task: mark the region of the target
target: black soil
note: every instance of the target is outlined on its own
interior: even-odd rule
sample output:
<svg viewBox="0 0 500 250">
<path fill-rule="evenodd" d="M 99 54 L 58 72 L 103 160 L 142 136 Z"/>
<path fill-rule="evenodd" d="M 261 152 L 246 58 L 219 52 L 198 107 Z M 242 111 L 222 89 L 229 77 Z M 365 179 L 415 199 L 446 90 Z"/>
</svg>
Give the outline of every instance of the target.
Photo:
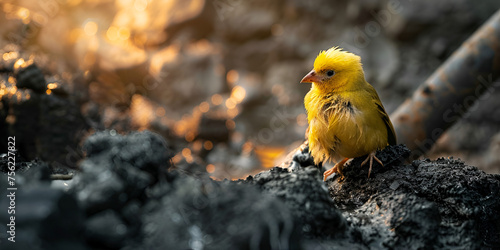
<svg viewBox="0 0 500 250">
<path fill-rule="evenodd" d="M 136 132 L 123 136 L 111 131 L 103 131 L 90 136 L 83 146 L 87 154 L 79 165 L 81 169 L 71 181 L 65 181 L 67 188 L 62 188 L 51 180 L 52 169 L 41 160 L 19 163 L 16 203 L 16 244 L 8 243 L 5 223 L 0 224 L 0 244 L 2 249 L 402 249 L 496 249 L 500 244 L 500 176 L 487 174 L 458 160 L 448 159 L 414 161 L 410 164 L 403 163 L 410 152 L 402 145 L 390 147 L 378 153 L 377 157 L 383 161 L 384 166 L 374 165 L 369 179 L 367 166 L 360 167 L 363 158 L 355 159 L 344 168 L 343 177 L 335 176 L 326 182 L 322 182 L 322 169 L 313 165 L 307 149 L 295 155 L 289 169 L 274 168 L 238 181 L 215 181 L 206 176 L 194 177 L 172 170 L 170 145 L 160 136 L 148 131 Z M 0 221 L 8 221 L 7 209 L 1 209 Z M 8 208 L 7 196 L 0 198 L 0 207 Z M 7 189 L 7 178 L 0 178 L 0 188 Z M 6 171 L 6 159 L 0 161 L 2 170 Z"/>
</svg>

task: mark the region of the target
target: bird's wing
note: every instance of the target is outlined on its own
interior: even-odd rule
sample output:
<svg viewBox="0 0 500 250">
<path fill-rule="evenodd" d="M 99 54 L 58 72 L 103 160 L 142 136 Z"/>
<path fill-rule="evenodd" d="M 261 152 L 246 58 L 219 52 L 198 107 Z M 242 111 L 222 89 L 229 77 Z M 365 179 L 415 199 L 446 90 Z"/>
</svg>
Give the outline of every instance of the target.
<svg viewBox="0 0 500 250">
<path fill-rule="evenodd" d="M 388 136 L 388 141 L 389 145 L 395 145 L 397 144 L 395 132 L 392 124 L 386 112 L 381 103 L 378 103 L 381 101 L 375 102 L 376 105 L 380 115 L 386 127 Z"/>
<path fill-rule="evenodd" d="M 369 91 L 372 96 L 372 99 L 377 108 L 379 114 L 385 125 L 387 130 L 388 140 L 388 144 L 391 145 L 396 145 L 397 143 L 396 134 L 395 136 L 395 131 L 389 117 L 384 108 L 377 93 L 374 88 L 370 86 Z"/>
</svg>

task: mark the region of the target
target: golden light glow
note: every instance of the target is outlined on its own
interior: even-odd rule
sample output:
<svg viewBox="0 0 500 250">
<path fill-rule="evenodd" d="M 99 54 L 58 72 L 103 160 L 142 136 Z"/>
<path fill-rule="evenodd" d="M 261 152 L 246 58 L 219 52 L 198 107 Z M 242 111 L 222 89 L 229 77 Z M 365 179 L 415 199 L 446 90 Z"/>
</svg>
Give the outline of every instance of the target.
<svg viewBox="0 0 500 250">
<path fill-rule="evenodd" d="M 130 109 L 130 113 L 131 119 L 134 124 L 139 127 L 139 130 L 142 130 L 148 128 L 149 124 L 156 118 L 154 105 L 151 101 L 139 94 L 132 95 L 132 100 Z"/>
<path fill-rule="evenodd" d="M 227 110 L 228 117 L 229 116 L 231 118 L 232 118 L 236 117 L 239 113 L 239 111 L 237 107 L 230 109 Z"/>
<path fill-rule="evenodd" d="M 47 89 L 46 92 L 47 95 L 49 95 L 53 92 L 49 89 Z"/>
<path fill-rule="evenodd" d="M 213 147 L 213 143 L 211 141 L 207 140 L 208 141 L 205 141 L 203 145 L 206 150 L 211 150 Z"/>
<path fill-rule="evenodd" d="M 215 170 L 215 166 L 212 164 L 208 164 L 206 167 L 206 171 L 209 173 L 213 173 Z"/>
<path fill-rule="evenodd" d="M 248 154 L 253 150 L 254 146 L 252 142 L 248 141 L 244 143 L 242 147 L 242 153 Z"/>
<path fill-rule="evenodd" d="M 110 26 L 106 32 L 106 36 L 110 41 L 114 41 L 118 39 L 118 28 L 114 26 Z"/>
<path fill-rule="evenodd" d="M 195 55 L 204 55 L 211 52 L 212 51 L 216 50 L 215 49 L 211 43 L 206 39 L 202 39 L 198 41 L 187 45 L 187 48 L 190 52 L 191 53 Z"/>
<path fill-rule="evenodd" d="M 16 81 L 15 77 L 11 76 L 8 77 L 8 82 L 13 85 L 17 84 L 16 83 Z"/>
<path fill-rule="evenodd" d="M 38 24 L 42 26 L 45 26 L 47 23 L 49 19 L 47 15 L 45 14 L 37 13 L 35 11 L 30 19 Z"/>
<path fill-rule="evenodd" d="M 185 134 L 185 140 L 189 142 L 193 141 L 195 138 L 195 134 L 193 132 L 189 132 Z"/>
<path fill-rule="evenodd" d="M 194 152 L 197 152 L 201 150 L 202 146 L 203 146 L 201 141 L 199 140 L 196 141 L 192 143 L 192 148 Z"/>
<path fill-rule="evenodd" d="M 2 57 L 4 61 L 5 60 L 9 60 L 17 58 L 19 55 L 20 54 L 16 51 L 11 51 L 13 52 L 4 53 Z"/>
<path fill-rule="evenodd" d="M 25 65 L 25 62 L 23 58 L 19 58 L 14 64 L 14 70 L 16 70 Z"/>
<path fill-rule="evenodd" d="M 134 3 L 134 8 L 138 11 L 142 11 L 146 10 L 146 9 L 148 5 L 148 1 L 146 0 L 135 0 Z"/>
<path fill-rule="evenodd" d="M 169 63 L 173 62 L 178 59 L 179 49 L 180 51 L 180 46 L 179 46 L 175 44 L 167 47 L 154 54 L 150 60 L 151 62 L 149 69 L 150 73 L 154 76 L 158 78 L 161 78 L 161 80 L 166 79 L 168 80 L 168 74 L 162 70 L 163 65 Z"/>
<path fill-rule="evenodd" d="M 30 15 L 30 11 L 27 9 L 22 7 L 18 9 L 17 14 L 18 17 L 21 18 L 24 24 L 28 24 L 30 20 L 29 19 Z"/>
<path fill-rule="evenodd" d="M 57 83 L 49 83 L 47 86 L 47 88 L 52 90 L 53 89 L 54 89 L 58 87 Z"/>
<path fill-rule="evenodd" d="M 83 29 L 81 28 L 74 28 L 76 29 L 72 29 L 67 36 L 67 39 L 69 43 L 75 43 L 84 33 Z"/>
<path fill-rule="evenodd" d="M 17 87 L 16 86 L 12 86 L 11 88 L 10 86 L 10 94 L 13 95 L 17 92 Z"/>
<path fill-rule="evenodd" d="M 225 103 L 226 107 L 229 109 L 234 109 L 236 107 L 236 103 L 237 104 L 233 98 L 228 98 Z"/>
<path fill-rule="evenodd" d="M 121 40 L 125 40 L 129 39 L 130 35 L 130 31 L 129 29 L 124 27 L 120 27 L 118 30 L 118 38 Z"/>
<path fill-rule="evenodd" d="M 14 5 L 7 3 L 3 5 L 3 9 L 5 13 L 11 13 L 13 11 L 14 7 Z"/>
<path fill-rule="evenodd" d="M 246 90 L 242 87 L 240 86 L 236 86 L 232 89 L 231 96 L 237 103 L 240 103 L 244 99 L 246 95 Z"/>
<path fill-rule="evenodd" d="M 147 11 L 143 11 L 135 14 L 135 18 L 134 16 L 135 22 L 133 28 L 136 29 L 145 29 L 149 28 L 150 20 L 149 16 Z"/>
<path fill-rule="evenodd" d="M 120 7 L 124 8 L 129 7 L 132 3 L 133 0 L 118 0 L 117 3 Z"/>
<path fill-rule="evenodd" d="M 83 0 L 69 0 L 65 3 L 71 6 L 74 6 L 80 4 L 80 2 Z"/>
<path fill-rule="evenodd" d="M 222 104 L 223 100 L 222 96 L 219 94 L 214 94 L 211 98 L 211 100 L 212 104 L 217 105 L 218 105 Z"/>
<path fill-rule="evenodd" d="M 226 79 L 229 84 L 233 84 L 237 82 L 239 78 L 239 73 L 235 70 L 231 70 L 227 73 L 226 78 Z"/>
<path fill-rule="evenodd" d="M 279 157 L 285 152 L 285 148 L 283 147 L 263 146 L 257 146 L 254 148 L 254 152 L 255 152 L 263 167 L 267 168 L 271 168 L 275 166 L 275 160 Z"/>
<path fill-rule="evenodd" d="M 208 102 L 202 102 L 199 106 L 199 110 L 203 113 L 205 113 L 209 111 L 210 106 Z"/>
<path fill-rule="evenodd" d="M 172 161 L 175 165 L 176 164 L 181 161 L 182 157 L 180 154 L 175 155 L 172 159 Z"/>
<path fill-rule="evenodd" d="M 191 156 L 191 150 L 188 148 L 184 148 L 181 152 L 182 156 L 186 158 L 187 157 Z"/>
<path fill-rule="evenodd" d="M 188 148 L 184 148 L 181 152 L 182 156 L 185 158 L 186 162 L 190 163 L 193 162 L 193 158 L 191 152 L 192 151 Z"/>
<path fill-rule="evenodd" d="M 97 23 L 96 23 L 92 21 L 87 21 L 84 25 L 84 31 L 87 36 L 92 36 L 96 35 L 97 31 L 98 31 L 98 27 Z"/>
</svg>

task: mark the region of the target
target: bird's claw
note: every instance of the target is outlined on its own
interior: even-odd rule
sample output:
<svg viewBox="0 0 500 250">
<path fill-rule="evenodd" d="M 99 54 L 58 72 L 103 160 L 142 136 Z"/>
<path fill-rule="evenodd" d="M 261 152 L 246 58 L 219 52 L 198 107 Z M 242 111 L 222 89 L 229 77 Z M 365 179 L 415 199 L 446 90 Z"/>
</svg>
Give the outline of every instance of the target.
<svg viewBox="0 0 500 250">
<path fill-rule="evenodd" d="M 376 156 L 376 152 L 374 151 L 375 152 L 371 152 L 368 156 L 361 164 L 361 166 L 363 166 L 370 160 L 368 176 L 368 178 L 370 178 L 371 170 L 372 170 L 373 160 L 374 158 L 381 166 L 385 166 L 384 165 Z"/>
<path fill-rule="evenodd" d="M 324 172 L 324 181 L 326 181 L 328 177 L 334 173 L 339 173 L 343 178 L 342 170 L 344 166 L 345 162 L 350 158 L 346 158 L 336 164 L 335 165 L 335 166 L 328 170 Z"/>
</svg>

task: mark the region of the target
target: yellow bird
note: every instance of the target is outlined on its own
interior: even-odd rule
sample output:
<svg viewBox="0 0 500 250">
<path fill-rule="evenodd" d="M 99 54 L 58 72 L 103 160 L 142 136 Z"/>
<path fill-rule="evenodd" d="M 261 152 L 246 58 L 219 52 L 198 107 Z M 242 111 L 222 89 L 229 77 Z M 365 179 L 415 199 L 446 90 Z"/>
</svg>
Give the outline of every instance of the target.
<svg viewBox="0 0 500 250">
<path fill-rule="evenodd" d="M 396 138 L 393 126 L 374 88 L 366 81 L 359 56 L 342 50 L 336 46 L 325 51 L 321 51 L 315 60 L 313 69 L 302 79 L 300 83 L 312 83 L 312 87 L 305 97 L 304 102 L 308 117 L 309 127 L 306 133 L 309 141 L 309 150 L 316 164 L 331 160 L 337 162 L 335 166 L 324 173 L 324 179 L 336 172 L 342 173 L 342 169 L 347 159 L 368 155 L 362 163 L 363 166 L 369 161 L 368 179 L 370 175 L 374 159 L 383 166 L 382 162 L 375 156 L 376 151 L 390 145 L 396 145 Z"/>
</svg>

